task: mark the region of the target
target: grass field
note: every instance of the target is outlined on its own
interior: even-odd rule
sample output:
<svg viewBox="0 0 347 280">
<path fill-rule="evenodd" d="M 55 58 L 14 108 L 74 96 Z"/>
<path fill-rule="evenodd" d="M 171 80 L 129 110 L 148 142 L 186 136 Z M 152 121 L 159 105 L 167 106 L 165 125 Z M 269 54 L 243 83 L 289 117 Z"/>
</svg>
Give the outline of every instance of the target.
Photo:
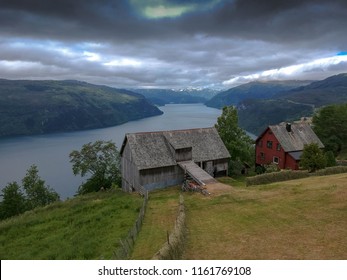
<svg viewBox="0 0 347 280">
<path fill-rule="evenodd" d="M 347 259 L 347 174 L 340 174 L 328 176 L 308 178 L 255 187 L 245 187 L 244 180 L 227 178 L 221 178 L 221 183 L 234 185 L 222 193 L 208 197 L 196 193 L 185 193 L 187 236 L 186 246 L 183 259 L 322 259 Z M 142 230 L 136 243 L 132 259 L 150 259 L 166 240 L 166 231 L 172 226 L 177 214 L 179 188 L 168 188 L 151 194 L 147 212 Z"/>
<path fill-rule="evenodd" d="M 155 254 L 167 240 L 167 232 L 171 232 L 174 226 L 175 220 L 178 214 L 179 196 L 179 188 L 175 187 L 171 187 L 164 190 L 155 191 L 150 193 L 150 198 L 148 204 L 144 221 L 141 232 L 139 234 L 135 244 L 131 259 L 151 259 Z"/>
<path fill-rule="evenodd" d="M 43 208 L 39 208 L 33 211 L 27 212 L 20 216 L 16 217 L 0 222 L 0 257 L 2 260 L 11 259 L 15 260 L 24 259 L 48 259 L 52 260 L 57 259 L 111 259 L 120 238 L 124 237 L 137 218 L 139 210 L 142 205 L 142 198 L 136 194 L 132 195 L 126 194 L 120 191 L 110 192 L 101 192 L 78 197 L 64 202 L 60 202 Z"/>
<path fill-rule="evenodd" d="M 198 193 L 184 193 L 187 225 L 186 244 L 183 259 L 343 259 L 347 259 L 347 173 L 336 175 L 313 177 L 254 187 L 245 187 L 244 179 L 220 178 L 221 183 L 233 185 L 209 196 L 204 196 Z M 102 192 L 79 197 L 55 204 L 0 222 L 0 256 L 2 260 L 13 259 L 112 259 L 114 250 L 118 244 L 119 239 L 125 236 L 135 221 L 142 204 L 142 198 L 135 194 L 127 194 L 120 191 Z M 180 187 L 174 187 L 151 192 L 142 229 L 136 241 L 131 259 L 151 259 L 166 241 L 168 232 L 172 231 L 178 212 Z"/>
<path fill-rule="evenodd" d="M 188 238 L 184 259 L 347 259 L 347 174 L 319 177 L 314 177 L 263 186 L 245 188 L 239 187 L 231 188 L 228 193 L 214 197 L 208 198 L 197 195 L 186 195 L 185 199 L 187 212 Z"/>
</svg>

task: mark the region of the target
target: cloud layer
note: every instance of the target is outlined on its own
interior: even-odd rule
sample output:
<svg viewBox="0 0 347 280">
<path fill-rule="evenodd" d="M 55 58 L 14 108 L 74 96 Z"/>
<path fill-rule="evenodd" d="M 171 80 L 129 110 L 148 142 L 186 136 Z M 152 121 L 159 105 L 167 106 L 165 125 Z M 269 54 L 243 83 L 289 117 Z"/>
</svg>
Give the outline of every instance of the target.
<svg viewBox="0 0 347 280">
<path fill-rule="evenodd" d="M 347 38 L 346 34 L 347 18 L 347 2 L 342 0 L 281 1 L 221 0 L 198 1 L 162 0 L 141 1 L 137 0 L 96 0 L 54 1 L 34 0 L 28 1 L 1 1 L 0 14 L 0 77 L 14 79 L 77 79 L 99 84 L 105 84 L 118 87 L 177 87 L 198 86 L 229 87 L 254 79 L 320 79 L 341 72 L 347 72 Z"/>
</svg>

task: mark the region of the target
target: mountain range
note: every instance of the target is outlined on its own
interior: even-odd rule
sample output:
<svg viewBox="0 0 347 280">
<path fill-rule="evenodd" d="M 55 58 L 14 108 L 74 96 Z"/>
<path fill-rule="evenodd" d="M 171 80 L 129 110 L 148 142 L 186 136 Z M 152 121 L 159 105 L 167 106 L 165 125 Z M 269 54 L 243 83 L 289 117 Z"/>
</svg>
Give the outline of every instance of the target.
<svg viewBox="0 0 347 280">
<path fill-rule="evenodd" d="M 210 99 L 218 93 L 219 93 L 219 90 L 199 88 L 188 88 L 182 89 L 177 90 L 173 89 L 131 89 L 135 92 L 143 95 L 152 103 L 159 106 L 163 106 L 167 104 L 202 103 L 204 103 Z"/>
<path fill-rule="evenodd" d="M 163 114 L 154 104 L 158 105 L 188 103 L 204 103 L 208 106 L 218 108 L 231 105 L 238 107 L 239 125 L 244 129 L 258 136 L 268 125 L 275 124 L 285 121 L 292 121 L 305 117 L 310 117 L 321 107 L 331 104 L 347 103 L 347 72 L 318 81 L 285 81 L 251 82 L 223 91 L 211 89 L 199 89 L 191 88 L 178 90 L 164 89 L 137 89 L 127 90 L 91 84 L 74 80 L 56 81 L 10 80 L 0 79 L 0 137 L 74 131 L 79 130 L 99 128 L 117 125 L 132 120 Z"/>
<path fill-rule="evenodd" d="M 105 86 L 100 86 L 72 80 L 60 81 L 6 80 L 0 78 L 0 137 L 9 136 L 41 134 L 47 133 L 72 131 L 98 128 L 117 125 L 128 121 L 163 114 L 159 109 L 148 102 L 142 95 L 122 89 L 117 89 Z"/>
<path fill-rule="evenodd" d="M 213 97 L 205 103 L 207 106 L 221 109 L 223 107 L 232 105 L 236 106 L 241 102 L 248 99 L 268 99 L 273 98 L 280 93 L 296 88 L 310 84 L 313 81 L 304 81 L 291 80 L 287 81 L 256 81 L 247 83 L 221 92 Z"/>
</svg>

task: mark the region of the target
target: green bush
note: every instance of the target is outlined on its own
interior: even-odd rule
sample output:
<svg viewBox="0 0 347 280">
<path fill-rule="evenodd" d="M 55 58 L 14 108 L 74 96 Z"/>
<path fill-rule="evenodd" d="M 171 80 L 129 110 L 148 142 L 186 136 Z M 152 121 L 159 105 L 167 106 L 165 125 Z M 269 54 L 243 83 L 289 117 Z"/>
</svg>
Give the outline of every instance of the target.
<svg viewBox="0 0 347 280">
<path fill-rule="evenodd" d="M 322 176 L 338 174 L 343 173 L 347 173 L 347 166 L 333 166 L 335 167 L 330 167 L 317 171 L 316 172 L 311 175 L 313 176 Z"/>
<path fill-rule="evenodd" d="M 325 154 L 326 162 L 326 166 L 328 167 L 332 167 L 337 165 L 337 163 L 333 152 L 331 151 L 327 151 Z"/>
</svg>

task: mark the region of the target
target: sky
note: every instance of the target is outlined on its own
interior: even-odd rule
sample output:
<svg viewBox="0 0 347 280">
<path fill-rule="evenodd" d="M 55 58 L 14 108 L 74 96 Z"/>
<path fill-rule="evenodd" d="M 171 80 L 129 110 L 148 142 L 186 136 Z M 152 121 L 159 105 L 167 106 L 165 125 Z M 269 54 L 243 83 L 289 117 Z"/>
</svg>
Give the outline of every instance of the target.
<svg viewBox="0 0 347 280">
<path fill-rule="evenodd" d="M 347 0 L 261 0 L 111 0 L 0 0 L 0 78 L 9 79 L 61 80 L 72 79 L 121 88 L 181 88 L 194 87 L 229 88 L 255 80 L 316 80 L 347 71 Z"/>
</svg>

